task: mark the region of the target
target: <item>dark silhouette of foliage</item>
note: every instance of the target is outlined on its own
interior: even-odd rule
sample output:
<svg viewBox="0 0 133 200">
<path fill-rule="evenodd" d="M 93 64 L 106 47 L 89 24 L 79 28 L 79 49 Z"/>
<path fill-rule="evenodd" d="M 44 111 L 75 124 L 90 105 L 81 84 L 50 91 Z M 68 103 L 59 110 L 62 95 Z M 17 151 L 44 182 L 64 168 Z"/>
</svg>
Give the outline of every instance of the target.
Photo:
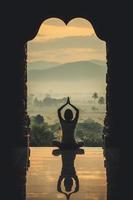
<svg viewBox="0 0 133 200">
<path fill-rule="evenodd" d="M 41 125 L 39 124 L 44 124 L 44 120 L 43 116 L 42 116 L 38 114 L 38 116 L 37 114 L 34 118 L 33 116 L 33 122 L 36 124 Z"/>
<path fill-rule="evenodd" d="M 92 120 L 87 120 L 82 123 L 78 123 L 76 132 L 76 136 L 79 140 L 83 140 L 86 147 L 87 146 L 91 146 L 89 147 L 96 146 L 94 147 L 101 146 L 103 145 L 102 137 L 103 131 L 103 126 L 100 124 Z"/>
<path fill-rule="evenodd" d="M 105 100 L 104 97 L 100 97 L 98 101 L 98 103 L 102 105 L 105 104 Z"/>
<path fill-rule="evenodd" d="M 95 103 L 97 98 L 98 100 L 98 93 L 96 92 L 94 92 L 92 96 L 92 97 L 94 100 Z"/>
<path fill-rule="evenodd" d="M 60 127 L 59 123 L 53 124 L 54 125 L 49 125 L 47 124 L 42 116 L 38 114 L 39 115 L 33 116 L 31 118 L 31 134 L 30 145 L 33 146 L 39 147 L 40 146 L 52 146 L 52 140 L 55 139 L 56 135 L 55 136 L 56 131 L 60 129 Z M 98 146 L 102 146 L 103 144 L 102 138 L 103 126 L 97 122 L 91 119 L 89 119 L 79 123 L 78 122 L 75 133 L 76 140 L 80 141 L 81 140 L 84 142 L 85 146 L 89 146 L 90 147 L 94 146 L 96 147 Z"/>
<path fill-rule="evenodd" d="M 54 136 L 53 137 L 53 133 L 50 129 L 47 123 L 44 122 L 44 120 L 43 116 L 39 115 L 31 117 L 31 136 L 30 145 L 33 146 L 51 146 L 51 142 Z"/>
<path fill-rule="evenodd" d="M 51 98 L 53 97 L 47 96 L 42 100 L 38 100 L 38 98 L 35 98 L 33 102 L 33 105 L 36 107 L 41 107 L 48 106 L 46 107 L 51 106 L 58 106 L 66 101 L 66 98 L 65 97 L 61 99 Z"/>
</svg>

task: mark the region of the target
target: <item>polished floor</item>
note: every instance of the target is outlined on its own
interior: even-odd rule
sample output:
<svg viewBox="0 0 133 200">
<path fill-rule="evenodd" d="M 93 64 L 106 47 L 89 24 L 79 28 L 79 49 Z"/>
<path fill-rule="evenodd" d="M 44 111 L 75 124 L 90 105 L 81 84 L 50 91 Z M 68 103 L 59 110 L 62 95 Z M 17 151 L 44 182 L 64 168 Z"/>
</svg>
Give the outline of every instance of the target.
<svg viewBox="0 0 133 200">
<path fill-rule="evenodd" d="M 27 181 L 27 200 L 54 200 L 58 199 L 65 200 L 65 199 L 70 200 L 106 200 L 106 177 L 104 165 L 104 161 L 102 148 L 84 148 L 84 154 L 80 152 L 65 152 L 53 151 L 57 148 L 45 147 L 37 147 L 35 148 L 31 148 L 31 165 L 28 172 Z M 69 192 L 66 191 L 66 188 L 70 186 L 67 184 L 71 182 L 70 179 L 72 180 L 72 185 L 71 190 L 69 187 Z M 63 180 L 67 179 L 66 182 Z"/>
</svg>

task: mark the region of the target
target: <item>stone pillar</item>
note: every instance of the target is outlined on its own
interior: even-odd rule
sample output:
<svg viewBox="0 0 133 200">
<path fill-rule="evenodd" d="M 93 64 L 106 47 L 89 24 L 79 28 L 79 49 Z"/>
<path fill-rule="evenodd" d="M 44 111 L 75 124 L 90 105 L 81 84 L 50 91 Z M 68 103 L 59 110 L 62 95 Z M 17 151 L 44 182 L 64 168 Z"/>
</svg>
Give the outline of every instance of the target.
<svg viewBox="0 0 133 200">
<path fill-rule="evenodd" d="M 2 86 L 1 95 L 1 103 L 0 101 L 1 109 L 1 129 L 3 132 L 1 135 L 1 145 L 0 145 L 2 157 L 1 158 L 0 174 L 2 186 L 1 187 L 1 197 L 5 200 L 9 199 L 18 200 L 26 200 L 26 175 L 29 149 L 28 146 L 29 122 L 27 114 L 27 88 L 26 84 L 27 78 L 27 68 L 26 64 L 27 54 L 27 49 L 26 44 L 21 43 L 21 42 L 14 39 L 14 42 L 10 41 L 4 44 L 3 49 L 3 54 L 1 58 L 2 67 L 1 70 L 1 77 L 2 81 L 1 86 Z"/>
<path fill-rule="evenodd" d="M 130 53 L 127 47 L 128 42 L 123 40 L 124 41 L 119 41 L 118 37 L 117 40 L 107 41 L 107 69 L 108 67 L 107 76 L 107 111 L 105 120 L 104 135 L 104 146 L 105 164 L 107 175 L 107 200 L 129 199 L 130 196 L 133 196 L 132 191 L 131 185 L 132 179 L 132 170 L 131 166 L 133 167 L 131 160 L 131 153 L 132 139 L 131 127 L 132 121 L 129 115 L 132 104 L 132 99 L 130 96 L 132 75 L 130 61 Z"/>
<path fill-rule="evenodd" d="M 107 85 L 106 90 L 106 115 L 104 123 L 104 132 L 103 130 L 104 136 L 103 134 L 104 142 L 104 148 L 105 164 L 107 176 L 107 200 L 113 200 L 117 199 L 118 200 L 120 196 L 119 191 L 119 175 L 120 155 L 120 151 L 119 146 L 117 142 L 117 136 L 114 124 L 113 113 L 114 106 L 113 108 L 113 101 L 114 101 L 116 97 L 112 95 L 116 92 L 114 91 L 113 90 L 113 81 L 114 69 L 115 66 L 114 65 L 112 57 L 111 47 L 107 42 L 106 46 L 107 50 L 107 70 L 106 81 Z"/>
</svg>

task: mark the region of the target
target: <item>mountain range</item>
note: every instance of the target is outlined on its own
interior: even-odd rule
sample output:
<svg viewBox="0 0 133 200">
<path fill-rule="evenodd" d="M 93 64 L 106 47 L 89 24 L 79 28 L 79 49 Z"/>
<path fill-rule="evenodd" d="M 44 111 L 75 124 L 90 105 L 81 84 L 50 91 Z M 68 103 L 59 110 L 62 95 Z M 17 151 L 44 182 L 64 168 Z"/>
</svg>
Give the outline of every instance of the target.
<svg viewBox="0 0 133 200">
<path fill-rule="evenodd" d="M 40 69 L 38 70 L 43 69 L 47 69 L 52 68 L 56 66 L 60 65 L 60 64 L 56 62 L 42 61 L 36 61 L 28 63 L 28 70 L 35 70 L 35 69 L 37 70 Z"/>
<path fill-rule="evenodd" d="M 34 69 L 29 68 L 28 71 L 28 80 L 31 81 L 43 81 L 52 82 L 56 81 L 58 82 L 63 81 L 67 82 L 68 81 L 77 81 L 96 80 L 105 80 L 106 70 L 106 65 L 104 61 L 93 60 L 91 61 L 81 61 L 69 63 L 58 65 L 58 63 L 52 63 L 53 65 L 53 67 L 49 65 L 49 67 L 47 67 L 47 69 L 40 68 L 36 66 Z M 42 67 L 42 62 L 41 65 Z"/>
</svg>

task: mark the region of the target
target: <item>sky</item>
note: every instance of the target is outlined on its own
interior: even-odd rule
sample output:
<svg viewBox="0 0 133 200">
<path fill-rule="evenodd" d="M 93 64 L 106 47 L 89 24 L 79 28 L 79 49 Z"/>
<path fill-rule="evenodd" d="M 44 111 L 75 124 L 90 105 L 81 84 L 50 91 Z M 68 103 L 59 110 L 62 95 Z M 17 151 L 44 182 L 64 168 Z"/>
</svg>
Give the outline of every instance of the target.
<svg viewBox="0 0 133 200">
<path fill-rule="evenodd" d="M 76 18 L 72 20 L 66 25 L 62 20 L 55 18 L 51 18 L 44 21 L 40 27 L 38 33 L 34 39 L 28 42 L 28 70 L 39 68 L 39 61 L 41 64 L 41 69 L 45 69 L 49 66 L 55 67 L 61 64 L 82 61 L 96 60 L 105 61 L 106 56 L 105 47 L 105 42 L 101 40 L 97 37 L 93 28 L 91 24 L 88 20 L 81 18 Z M 56 93 L 62 93 L 67 90 L 67 96 L 71 90 L 71 93 L 77 92 L 78 94 L 92 92 L 96 90 L 105 93 L 105 80 L 100 83 L 96 83 L 96 81 L 90 82 L 85 82 L 79 83 L 81 82 L 69 83 L 65 83 L 61 84 L 57 82 L 55 83 L 46 83 L 45 80 L 42 82 L 28 81 L 28 93 L 32 93 L 38 95 L 42 93 Z"/>
<path fill-rule="evenodd" d="M 99 39 L 98 39 L 90 22 L 84 19 L 80 18 L 76 18 L 72 20 L 66 25 L 62 20 L 56 18 L 52 18 L 45 20 L 42 24 L 37 35 L 32 41 L 28 42 L 28 62 L 31 63 L 43 61 L 51 62 L 60 63 L 74 62 L 84 60 L 105 60 L 105 43 Z"/>
</svg>

